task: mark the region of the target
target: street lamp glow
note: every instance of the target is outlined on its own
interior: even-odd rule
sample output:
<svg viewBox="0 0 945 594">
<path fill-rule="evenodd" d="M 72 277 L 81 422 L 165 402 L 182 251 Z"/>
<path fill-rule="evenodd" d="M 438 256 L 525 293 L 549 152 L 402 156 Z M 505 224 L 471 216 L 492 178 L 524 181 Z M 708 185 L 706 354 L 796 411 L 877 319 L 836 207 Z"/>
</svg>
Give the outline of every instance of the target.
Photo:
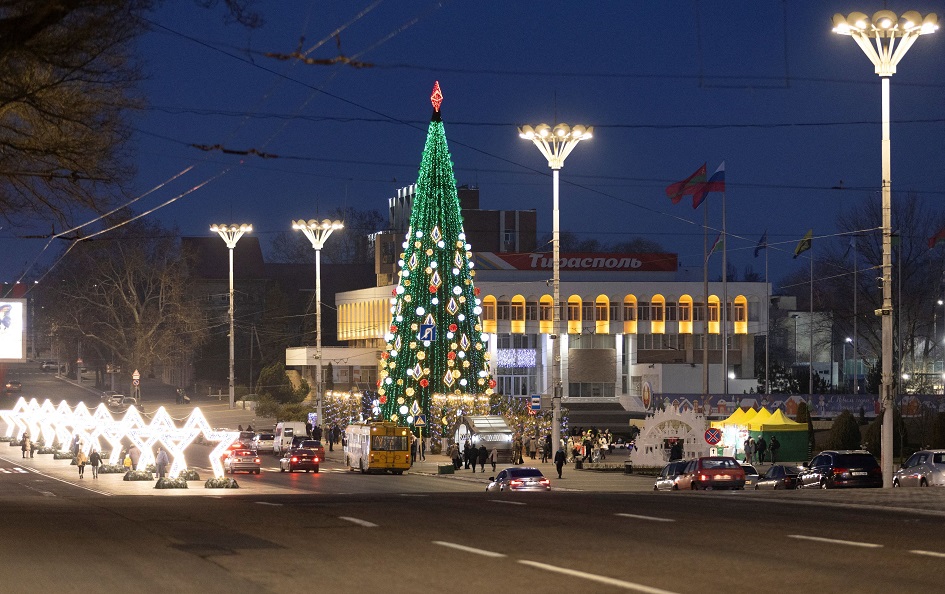
<svg viewBox="0 0 945 594">
<path fill-rule="evenodd" d="M 566 158 L 580 141 L 593 138 L 593 126 L 587 127 L 581 125 L 569 126 L 563 123 L 556 124 L 553 128 L 544 122 L 536 126 L 524 125 L 519 128 L 519 137 L 533 142 L 546 159 L 553 174 L 553 320 L 552 340 L 553 344 L 552 381 L 552 408 L 553 412 L 552 429 L 552 450 L 556 452 L 560 443 L 561 409 L 561 399 L 560 310 L 560 255 L 559 212 L 559 172 Z"/>
<path fill-rule="evenodd" d="M 728 374 L 729 379 L 730 379 L 734 380 L 736 377 L 736 375 L 734 371 L 730 371 Z"/>
<path fill-rule="evenodd" d="M 896 71 L 896 67 L 918 37 L 938 30 L 938 17 L 934 12 L 922 17 L 917 11 L 908 11 L 900 17 L 890 10 L 880 10 L 870 17 L 858 11 L 847 15 L 835 14 L 833 18 L 833 32 L 851 36 L 874 65 L 875 73 L 881 77 L 882 105 L 882 193 L 882 308 L 876 311 L 881 317 L 881 338 L 882 378 L 880 397 L 884 409 L 881 433 L 881 464 L 885 488 L 893 487 L 893 409 L 894 401 L 893 342 L 891 194 L 890 91 L 890 78 Z"/>
<path fill-rule="evenodd" d="M 229 320 L 230 324 L 229 333 L 229 409 L 235 408 L 235 322 L 234 293 L 234 250 L 239 239 L 246 233 L 252 231 L 252 224 L 239 224 L 219 225 L 215 224 L 210 226 L 210 231 L 218 234 L 225 242 L 229 250 Z"/>
<path fill-rule="evenodd" d="M 324 427 L 322 390 L 321 309 L 321 286 L 320 263 L 320 252 L 328 238 L 333 232 L 344 227 L 343 222 L 339 220 L 324 219 L 320 221 L 315 219 L 306 220 L 301 219 L 293 221 L 292 226 L 293 230 L 301 230 L 308 239 L 316 253 L 316 387 L 317 421 L 319 426 Z"/>
</svg>

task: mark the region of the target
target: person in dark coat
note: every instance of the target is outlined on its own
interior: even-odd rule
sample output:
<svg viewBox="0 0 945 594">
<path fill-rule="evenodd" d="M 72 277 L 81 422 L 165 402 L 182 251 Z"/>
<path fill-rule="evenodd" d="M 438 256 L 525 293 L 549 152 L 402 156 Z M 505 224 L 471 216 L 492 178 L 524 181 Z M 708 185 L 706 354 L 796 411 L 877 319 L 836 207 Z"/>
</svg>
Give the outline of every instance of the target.
<svg viewBox="0 0 945 594">
<path fill-rule="evenodd" d="M 566 456 L 563 448 L 559 448 L 556 453 L 554 458 L 554 462 L 556 467 L 559 479 L 563 478 L 562 476 L 563 466 L 566 460 Z"/>
<path fill-rule="evenodd" d="M 463 450 L 464 465 L 464 469 L 469 469 L 471 461 L 474 467 L 475 465 L 475 459 L 471 442 L 467 439 L 465 442 Z"/>
<path fill-rule="evenodd" d="M 768 447 L 768 445 L 762 434 L 756 443 L 756 451 L 759 463 L 764 464 Z"/>
<path fill-rule="evenodd" d="M 99 467 L 102 463 L 102 459 L 100 453 L 94 448 L 93 448 L 89 457 L 89 463 L 92 468 L 92 473 L 93 479 L 97 479 Z"/>
<path fill-rule="evenodd" d="M 481 472 L 485 472 L 484 471 L 485 464 L 489 457 L 489 453 L 485 445 L 480 445 L 478 452 L 478 461 L 481 468 Z M 475 464 L 473 467 L 473 472 L 475 469 Z"/>
</svg>

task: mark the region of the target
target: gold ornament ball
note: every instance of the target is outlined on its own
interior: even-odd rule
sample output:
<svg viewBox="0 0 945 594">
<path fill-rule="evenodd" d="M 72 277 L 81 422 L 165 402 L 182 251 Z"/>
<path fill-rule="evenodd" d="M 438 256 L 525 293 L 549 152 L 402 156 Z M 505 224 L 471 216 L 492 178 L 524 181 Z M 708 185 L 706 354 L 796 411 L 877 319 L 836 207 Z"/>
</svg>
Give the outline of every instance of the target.
<svg viewBox="0 0 945 594">
<path fill-rule="evenodd" d="M 402 379 L 398 379 L 396 383 L 397 383 L 398 386 L 402 386 L 404 384 L 404 380 Z"/>
<path fill-rule="evenodd" d="M 433 250 L 428 248 L 425 253 L 426 253 L 427 256 L 432 256 L 433 254 Z"/>
<path fill-rule="evenodd" d="M 412 323 L 411 326 L 411 330 L 415 331 L 418 330 L 419 327 L 417 323 Z"/>
<path fill-rule="evenodd" d="M 402 397 L 398 397 L 397 400 L 397 404 L 403 405 L 405 403 L 405 399 Z"/>
<path fill-rule="evenodd" d="M 412 396 L 414 393 L 414 388 L 410 387 L 406 388 L 405 392 L 407 396 Z"/>
<path fill-rule="evenodd" d="M 426 356 L 425 352 L 421 351 L 417 353 L 417 359 L 422 361 L 423 360 L 427 357 Z"/>
<path fill-rule="evenodd" d="M 418 249 L 421 248 L 422 244 L 421 241 L 415 241 L 414 243 L 414 247 Z"/>
<path fill-rule="evenodd" d="M 404 296 L 404 301 L 408 303 L 412 301 L 412 296 L 408 294 L 407 294 L 405 295 Z"/>
<path fill-rule="evenodd" d="M 456 379 L 460 378 L 461 374 L 462 373 L 458 370 L 453 370 L 452 373 L 453 378 Z"/>
</svg>

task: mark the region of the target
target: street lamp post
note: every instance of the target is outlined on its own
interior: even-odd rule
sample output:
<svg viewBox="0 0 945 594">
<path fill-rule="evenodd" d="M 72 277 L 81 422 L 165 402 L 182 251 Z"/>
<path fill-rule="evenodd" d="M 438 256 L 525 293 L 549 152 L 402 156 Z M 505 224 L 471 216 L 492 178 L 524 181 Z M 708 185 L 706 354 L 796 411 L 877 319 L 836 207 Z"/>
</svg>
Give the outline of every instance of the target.
<svg viewBox="0 0 945 594">
<path fill-rule="evenodd" d="M 797 338 L 797 321 L 800 314 L 794 313 L 789 316 L 794 320 L 794 366 L 796 369 L 798 357 Z"/>
<path fill-rule="evenodd" d="M 292 227 L 296 230 L 301 230 L 311 243 L 316 253 L 316 390 L 317 424 L 324 429 L 323 416 L 322 377 L 322 352 L 321 345 L 322 341 L 321 326 L 321 286 L 320 263 L 320 252 L 329 236 L 337 229 L 342 229 L 344 225 L 341 221 L 325 219 L 320 221 L 313 219 L 307 221 L 300 219 L 293 222 Z"/>
<path fill-rule="evenodd" d="M 526 124 L 518 129 L 521 138 L 532 141 L 546 159 L 553 174 L 553 285 L 553 333 L 551 337 L 553 344 L 552 379 L 552 407 L 553 411 L 552 432 L 552 451 L 557 451 L 560 443 L 562 385 L 561 387 L 560 306 L 559 197 L 559 172 L 566 158 L 580 141 L 591 139 L 593 135 L 593 127 L 578 125 L 571 127 L 563 123 L 552 126 L 542 123 L 534 127 Z"/>
<path fill-rule="evenodd" d="M 847 345 L 853 342 L 853 339 L 848 336 L 843 344 L 843 375 L 842 373 L 843 384 L 845 388 L 848 382 L 846 366 L 847 359 L 846 352 Z"/>
<path fill-rule="evenodd" d="M 211 232 L 216 232 L 225 242 L 229 250 L 229 405 L 231 409 L 235 408 L 235 358 L 234 287 L 234 250 L 237 243 L 244 233 L 252 231 L 252 225 L 244 224 L 232 225 L 214 225 L 210 227 Z"/>
<path fill-rule="evenodd" d="M 860 12 L 853 12 L 846 16 L 834 14 L 833 21 L 835 33 L 851 36 L 875 66 L 875 73 L 881 77 L 882 105 L 882 281 L 883 298 L 882 307 L 878 312 L 882 321 L 882 384 L 881 395 L 884 411 L 881 436 L 881 462 L 885 488 L 891 488 L 893 477 L 893 406 L 894 402 L 893 353 L 893 318 L 891 270 L 892 266 L 891 242 L 890 103 L 889 92 L 890 78 L 896 71 L 896 67 L 919 35 L 931 33 L 938 29 L 938 16 L 933 12 L 924 17 L 915 11 L 907 11 L 900 17 L 890 10 L 879 10 L 871 18 Z"/>
</svg>

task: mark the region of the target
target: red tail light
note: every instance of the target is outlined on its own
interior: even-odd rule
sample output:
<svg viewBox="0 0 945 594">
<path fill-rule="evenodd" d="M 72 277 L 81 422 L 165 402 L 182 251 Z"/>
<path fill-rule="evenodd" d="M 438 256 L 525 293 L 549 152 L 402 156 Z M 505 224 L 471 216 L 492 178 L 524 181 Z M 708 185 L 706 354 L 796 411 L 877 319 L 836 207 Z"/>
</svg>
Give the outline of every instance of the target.
<svg viewBox="0 0 945 594">
<path fill-rule="evenodd" d="M 540 483 L 544 485 L 549 485 L 550 483 L 549 479 L 545 478 L 544 478 L 540 480 Z"/>
<path fill-rule="evenodd" d="M 260 458 L 255 458 L 254 461 L 254 463 L 258 463 L 257 464 L 261 463 L 261 462 Z"/>
<path fill-rule="evenodd" d="M 708 475 L 704 474 L 700 474 L 699 476 L 699 480 L 701 481 L 705 481 L 710 480 L 711 477 Z"/>
<path fill-rule="evenodd" d="M 520 486 L 524 484 L 523 481 L 519 480 L 513 480 L 511 481 L 510 482 L 510 486 Z"/>
<path fill-rule="evenodd" d="M 832 472 L 834 476 L 841 475 L 847 473 L 849 469 L 845 468 L 834 468 Z"/>
<path fill-rule="evenodd" d="M 292 459 L 291 457 L 291 462 L 297 462 L 298 460 L 298 458 L 297 457 L 293 457 Z"/>
<path fill-rule="evenodd" d="M 317 457 L 313 457 L 313 461 L 316 462 L 320 461 L 318 460 L 320 459 L 316 456 Z"/>
</svg>

